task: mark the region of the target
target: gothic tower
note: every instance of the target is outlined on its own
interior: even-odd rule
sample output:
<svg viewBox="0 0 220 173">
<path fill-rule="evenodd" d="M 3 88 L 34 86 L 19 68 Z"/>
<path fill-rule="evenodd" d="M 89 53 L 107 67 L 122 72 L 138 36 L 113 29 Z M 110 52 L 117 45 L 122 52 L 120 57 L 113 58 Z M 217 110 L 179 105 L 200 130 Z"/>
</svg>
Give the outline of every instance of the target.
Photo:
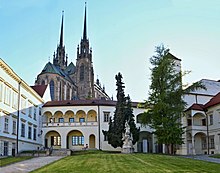
<svg viewBox="0 0 220 173">
<path fill-rule="evenodd" d="M 54 51 L 53 60 L 53 64 L 63 70 L 67 67 L 67 58 L 68 60 L 67 54 L 65 58 L 65 47 L 63 41 L 63 22 L 64 14 L 63 14 L 62 13 L 61 29 L 60 37 L 60 41 L 57 47 L 56 54 Z M 64 10 L 63 12 L 64 13 Z"/>
<path fill-rule="evenodd" d="M 86 15 L 86 4 L 85 7 L 84 26 L 83 33 L 83 37 L 81 40 L 80 47 L 78 44 L 77 51 L 76 70 L 76 84 L 78 88 L 78 97 L 81 99 L 90 98 L 94 98 L 95 94 L 94 93 L 94 74 L 92 60 L 92 50 L 89 46 L 89 41 L 87 37 Z"/>
</svg>

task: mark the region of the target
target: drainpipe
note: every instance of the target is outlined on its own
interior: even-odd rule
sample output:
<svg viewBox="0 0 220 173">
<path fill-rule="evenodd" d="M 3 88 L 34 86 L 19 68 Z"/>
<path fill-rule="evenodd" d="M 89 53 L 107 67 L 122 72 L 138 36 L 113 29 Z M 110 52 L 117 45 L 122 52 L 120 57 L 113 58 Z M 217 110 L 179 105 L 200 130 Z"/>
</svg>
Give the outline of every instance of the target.
<svg viewBox="0 0 220 173">
<path fill-rule="evenodd" d="M 98 131 L 99 141 L 99 151 L 101 149 L 100 144 L 101 146 L 100 141 L 100 108 L 98 104 L 98 129 L 99 133 Z"/>
<path fill-rule="evenodd" d="M 18 155 L 19 151 L 18 153 L 19 149 L 19 143 L 18 145 L 19 139 L 19 126 L 20 112 L 20 88 L 21 82 L 20 80 L 18 87 L 18 97 L 17 112 L 17 130 L 16 141 L 17 155 Z"/>
<path fill-rule="evenodd" d="M 207 111 L 209 110 L 205 109 L 204 111 L 206 116 L 206 124 L 207 130 L 206 128 L 207 132 L 207 153 L 209 156 L 209 131 L 208 118 Z"/>
</svg>

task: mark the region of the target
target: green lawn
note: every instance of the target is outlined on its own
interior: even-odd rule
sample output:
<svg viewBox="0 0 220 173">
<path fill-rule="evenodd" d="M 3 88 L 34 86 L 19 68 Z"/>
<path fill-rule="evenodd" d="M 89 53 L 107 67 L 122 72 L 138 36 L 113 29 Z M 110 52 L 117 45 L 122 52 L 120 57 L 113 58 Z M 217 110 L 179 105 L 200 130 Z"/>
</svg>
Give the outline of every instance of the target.
<svg viewBox="0 0 220 173">
<path fill-rule="evenodd" d="M 23 156 L 21 157 L 10 157 L 0 158 L 0 167 L 5 166 L 9 164 L 15 163 L 18 162 L 32 158 L 33 157 L 27 156 Z"/>
<path fill-rule="evenodd" d="M 118 153 L 96 152 L 87 152 L 81 152 L 74 154 L 76 155 L 66 157 L 58 161 L 34 171 L 34 173 L 72 173 L 70 172 L 79 173 L 107 173 L 105 172 L 112 173 L 167 173 L 200 173 L 220 173 L 220 164 L 211 163 L 207 162 L 200 161 L 174 156 L 161 155 L 151 154 L 122 154 Z"/>
</svg>

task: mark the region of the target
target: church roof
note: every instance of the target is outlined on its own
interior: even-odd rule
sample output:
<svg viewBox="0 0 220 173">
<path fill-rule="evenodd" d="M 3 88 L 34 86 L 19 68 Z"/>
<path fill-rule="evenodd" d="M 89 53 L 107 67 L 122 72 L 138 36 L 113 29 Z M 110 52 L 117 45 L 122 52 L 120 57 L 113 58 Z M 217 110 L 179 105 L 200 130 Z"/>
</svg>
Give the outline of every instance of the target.
<svg viewBox="0 0 220 173">
<path fill-rule="evenodd" d="M 65 70 L 65 73 L 70 75 L 71 74 L 75 73 L 76 69 L 75 65 L 71 62 L 67 67 Z"/>
<path fill-rule="evenodd" d="M 46 90 L 47 86 L 48 85 L 36 85 L 34 86 L 30 86 L 31 88 L 37 92 L 39 96 L 43 97 L 44 94 Z"/>
<path fill-rule="evenodd" d="M 48 107 L 65 106 L 92 106 L 96 105 L 103 106 L 116 106 L 117 101 L 109 100 L 95 99 L 97 100 L 93 99 L 90 99 L 86 100 L 72 100 L 56 101 L 50 101 L 46 103 L 45 103 L 43 107 Z M 132 107 L 138 107 L 139 102 L 132 102 Z"/>
<path fill-rule="evenodd" d="M 73 82 L 69 76 L 67 75 L 69 74 L 64 73 L 66 72 L 60 69 L 60 68 L 54 65 L 50 62 L 48 62 L 45 66 L 41 73 L 40 74 L 50 73 L 57 74 L 63 77 L 67 80 L 71 82 Z"/>
</svg>

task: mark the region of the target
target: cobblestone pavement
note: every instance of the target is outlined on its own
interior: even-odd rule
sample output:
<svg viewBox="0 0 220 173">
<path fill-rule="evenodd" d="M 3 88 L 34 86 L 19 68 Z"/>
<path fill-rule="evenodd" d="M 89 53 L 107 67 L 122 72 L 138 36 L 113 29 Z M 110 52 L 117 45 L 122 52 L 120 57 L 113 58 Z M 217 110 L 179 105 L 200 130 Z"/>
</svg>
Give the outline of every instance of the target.
<svg viewBox="0 0 220 173">
<path fill-rule="evenodd" d="M 182 157 L 189 158 L 199 160 L 208 161 L 209 162 L 220 163 L 220 159 L 216 158 L 209 157 L 209 155 L 193 155 L 189 156 L 184 156 Z"/>
<path fill-rule="evenodd" d="M 27 173 L 36 169 L 60 159 L 64 157 L 62 156 L 49 156 L 45 157 L 38 157 L 23 161 L 6 166 L 2 167 L 0 167 L 0 173 Z"/>
</svg>

